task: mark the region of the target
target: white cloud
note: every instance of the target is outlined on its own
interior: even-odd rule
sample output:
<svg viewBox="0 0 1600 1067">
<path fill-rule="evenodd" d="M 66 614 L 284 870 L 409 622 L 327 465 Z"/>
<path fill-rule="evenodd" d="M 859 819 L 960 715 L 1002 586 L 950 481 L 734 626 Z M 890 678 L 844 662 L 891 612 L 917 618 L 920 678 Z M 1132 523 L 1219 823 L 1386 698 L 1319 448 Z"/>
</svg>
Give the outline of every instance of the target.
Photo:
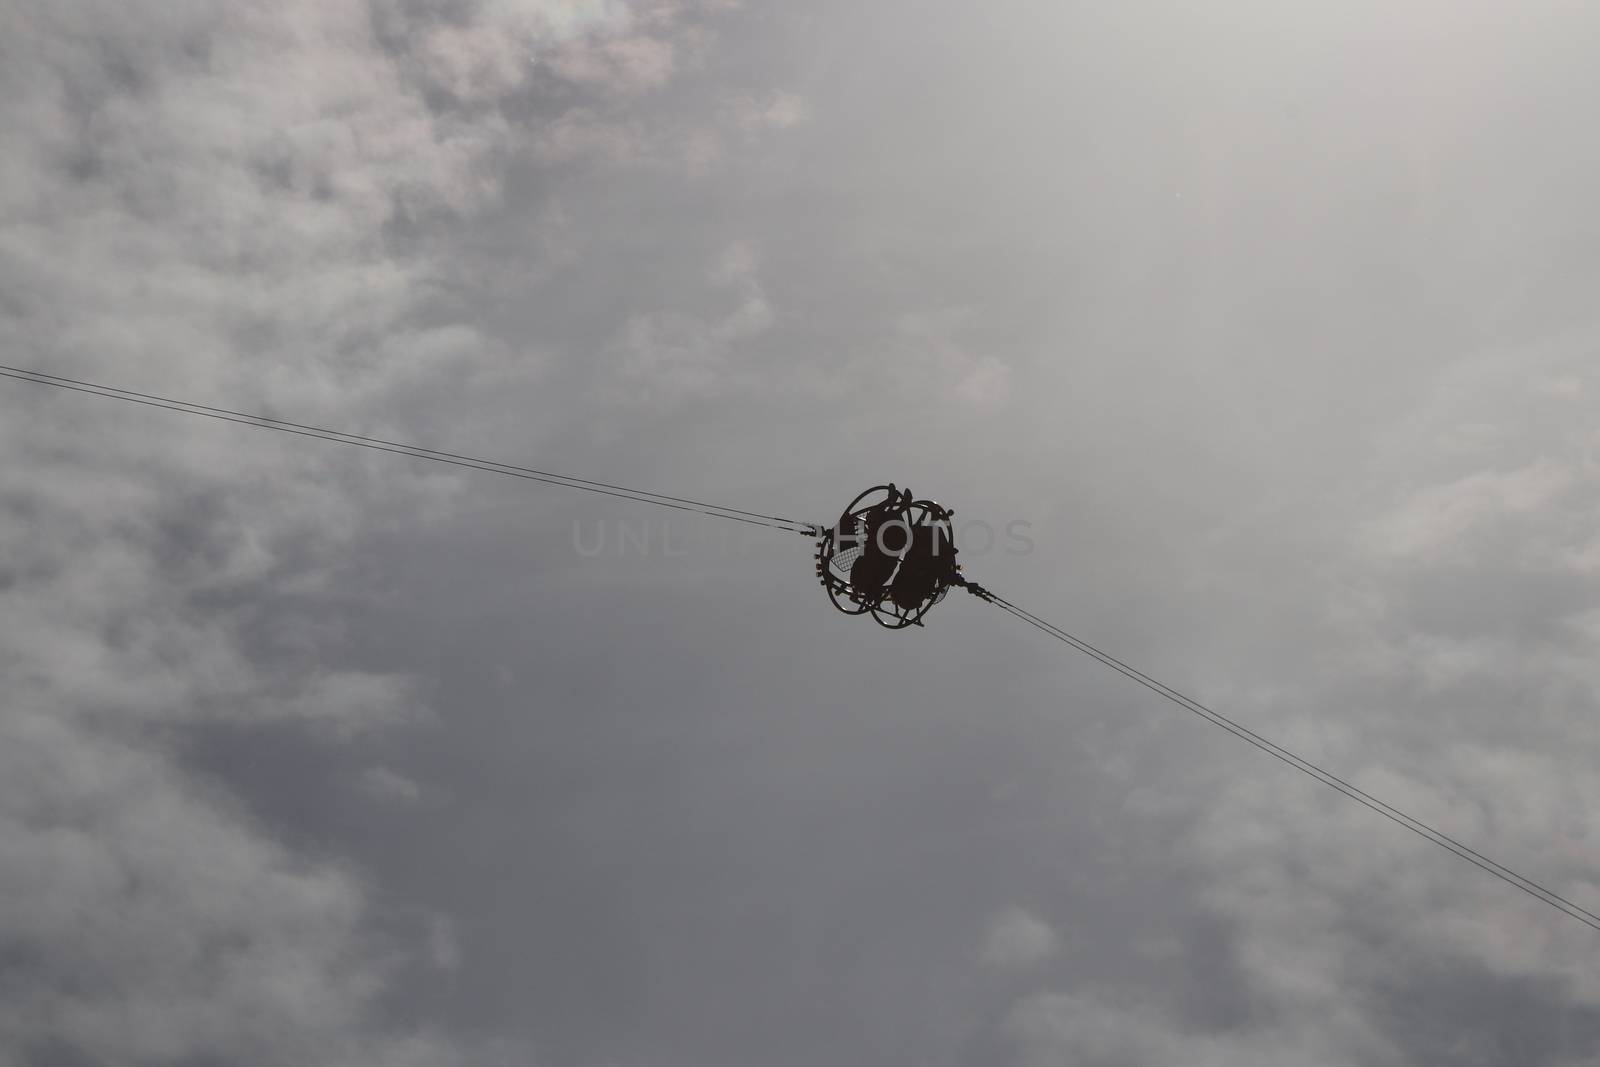
<svg viewBox="0 0 1600 1067">
<path fill-rule="evenodd" d="M 1283 574 L 1264 566 L 1256 581 L 1292 602 L 1300 663 L 1281 666 L 1258 654 L 1248 665 L 1258 684 L 1207 701 L 1388 802 L 1591 909 L 1600 898 L 1600 856 L 1589 824 L 1600 786 L 1591 754 L 1600 749 L 1600 709 L 1593 641 L 1594 587 L 1585 563 L 1598 484 L 1580 448 L 1587 426 L 1504 409 L 1537 362 L 1519 357 L 1461 383 L 1405 433 L 1388 438 L 1373 462 L 1375 485 L 1358 499 L 1391 502 L 1343 521 L 1363 534 L 1346 547 Z M 1230 952 L 1245 995 L 1278 1021 L 1345 1015 L 1370 1032 L 1387 1024 L 1358 994 L 1405 985 L 1422 960 L 1455 973 L 1531 984 L 1558 1005 L 1600 1006 L 1600 975 L 1589 938 L 1571 920 L 1315 783 L 1254 760 L 1203 804 L 1178 855 L 1203 881 L 1202 902 L 1231 929 Z M 1018 1025 L 1045 1048 L 1075 1048 L 1073 1033 L 1094 1031 L 1089 1008 L 1058 1004 Z M 1439 452 L 1439 427 L 1479 426 L 1480 450 Z M 1542 403 L 1568 403 L 1573 389 L 1539 390 Z M 1164 1048 L 1138 1052 L 1145 1062 L 1164 1062 Z M 1242 601 L 1269 594 L 1240 591 Z"/>
<path fill-rule="evenodd" d="M 1375 536 L 1379 548 L 1394 555 L 1412 557 L 1423 563 L 1449 562 L 1474 548 L 1473 535 L 1495 524 L 1522 518 L 1536 518 L 1575 486 L 1576 473 L 1567 467 L 1545 458 L 1509 471 L 1488 470 L 1475 472 L 1445 485 L 1420 490 L 1391 515 L 1380 521 Z"/>
<path fill-rule="evenodd" d="M 1404 1062 L 1397 1048 L 1365 1026 L 1358 1013 L 1337 1005 L 1317 1014 L 1290 1014 L 1280 1021 L 1214 1034 L 1182 1026 L 1155 1005 L 1122 1001 L 1108 992 L 1071 994 L 1043 993 L 1024 998 L 1011 1011 L 1002 1029 L 1016 1055 L 1017 1067 L 1054 1067 L 1061 1064 L 1081 1064 L 1088 1067 L 1137 1064 L 1141 1067 L 1294 1067 L 1347 1062 L 1380 1063 Z"/>
<path fill-rule="evenodd" d="M 440 914 L 431 917 L 428 924 L 428 943 L 431 962 L 436 969 L 444 971 L 454 971 L 460 968 L 462 961 L 462 951 L 456 931 L 455 924 L 449 916 Z"/>
<path fill-rule="evenodd" d="M 744 386 L 751 374 L 740 362 L 741 346 L 771 329 L 776 315 L 758 278 L 759 257 L 753 248 L 741 242 L 726 247 L 705 273 L 713 290 L 734 294 L 735 305 L 720 314 L 697 315 L 679 311 L 652 312 L 632 318 L 612 346 L 620 364 L 619 386 L 625 390 L 625 403 L 672 407 L 689 400 L 727 394 Z"/>
<path fill-rule="evenodd" d="M 387 767 L 376 766 L 364 769 L 357 782 L 362 791 L 379 803 L 401 806 L 413 804 L 422 798 L 422 789 L 415 781 Z"/>
<path fill-rule="evenodd" d="M 1059 939 L 1049 924 L 1021 908 L 1013 907 L 1005 910 L 990 921 L 979 957 L 984 965 L 998 971 L 1024 970 L 1039 965 L 1054 956 L 1059 947 Z"/>
<path fill-rule="evenodd" d="M 670 41 L 646 35 L 629 35 L 585 40 L 562 49 L 550 56 L 546 62 L 557 75 L 578 85 L 624 94 L 638 94 L 662 87 L 671 77 L 675 68 L 675 52 Z"/>
<path fill-rule="evenodd" d="M 993 356 L 981 356 L 971 363 L 954 386 L 954 395 L 967 407 L 981 411 L 989 411 L 1003 408 L 1009 399 L 1011 392 L 1011 375 L 1009 366 Z"/>
<path fill-rule="evenodd" d="M 961 339 L 962 330 L 976 317 L 971 308 L 921 309 L 900 314 L 893 323 L 894 367 L 899 380 L 898 387 L 909 394 L 932 393 L 928 400 L 974 414 L 992 414 L 1005 408 L 1011 399 L 1011 366 L 993 354 L 974 353 Z"/>
<path fill-rule="evenodd" d="M 743 133 L 752 134 L 767 130 L 783 130 L 802 124 L 810 118 L 806 99 L 795 92 L 775 91 L 762 97 L 749 94 L 742 94 L 730 97 L 724 106 L 725 120 Z"/>
</svg>

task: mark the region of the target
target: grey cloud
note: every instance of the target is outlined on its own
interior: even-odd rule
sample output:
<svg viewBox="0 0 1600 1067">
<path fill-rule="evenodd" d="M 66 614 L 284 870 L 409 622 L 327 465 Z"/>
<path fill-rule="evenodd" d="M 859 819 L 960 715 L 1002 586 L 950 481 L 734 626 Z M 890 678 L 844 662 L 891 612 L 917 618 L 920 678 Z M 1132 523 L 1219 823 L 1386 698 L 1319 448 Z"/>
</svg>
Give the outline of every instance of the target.
<svg viewBox="0 0 1600 1067">
<path fill-rule="evenodd" d="M 226 783 L 186 762 L 172 739 L 203 729 L 284 723 L 321 745 L 358 746 L 380 729 L 428 721 L 414 671 L 351 662 L 350 635 L 331 605 L 374 595 L 354 584 L 362 542 L 393 513 L 434 514 L 459 492 L 459 480 L 209 428 L 172 425 L 132 410 L 63 406 L 59 396 L 8 395 L 0 531 L 7 549 L 0 632 L 9 696 L 0 728 L 0 938 L 7 995 L 0 1027 L 0 1060 L 19 1062 L 449 1063 L 495 1042 L 440 1037 L 426 1021 L 385 1020 L 387 994 L 417 958 L 449 970 L 458 954 L 447 916 L 416 932 L 388 924 L 365 875 L 334 855 L 300 853 L 243 810 Z M 232 404 L 379 428 L 394 401 L 439 376 L 517 381 L 515 359 L 468 324 L 436 321 L 439 260 L 392 246 L 390 226 L 465 219 L 494 198 L 508 127 L 489 104 L 522 88 L 521 68 L 565 40 L 603 41 L 621 14 L 600 9 L 575 22 L 567 4 L 503 3 L 421 16 L 412 26 L 418 66 L 409 66 L 374 39 L 368 8 L 358 3 L 244 6 L 81 4 L 19 7 L 6 15 L 5 208 L 0 267 L 11 295 L 0 327 L 14 362 Z M 480 110 L 443 114 L 414 84 L 418 70 Z M 368 791 L 403 800 L 419 787 L 395 771 L 368 774 Z"/>
<path fill-rule="evenodd" d="M 1034 553 L 983 556 L 977 578 L 1582 902 L 1594 894 L 1594 457 L 1589 200 L 1600 164 L 1575 102 L 1593 95 L 1592 16 L 1561 5 L 1189 5 L 379 3 L 12 5 L 0 43 L 0 336 L 18 363 L 821 521 L 863 485 L 893 478 L 991 523 L 1028 518 Z M 687 556 L 584 556 L 570 548 L 572 523 L 643 519 L 628 506 L 5 384 L 0 482 L 1 873 L 2 1059 L 313 1062 L 572 1064 L 1586 1062 L 1598 1046 L 1594 955 L 1576 926 L 968 599 L 951 599 L 914 635 L 876 633 L 830 614 L 798 541 L 682 526 Z M 984 937 L 1016 906 L 1028 931 L 984 964 Z"/>
</svg>

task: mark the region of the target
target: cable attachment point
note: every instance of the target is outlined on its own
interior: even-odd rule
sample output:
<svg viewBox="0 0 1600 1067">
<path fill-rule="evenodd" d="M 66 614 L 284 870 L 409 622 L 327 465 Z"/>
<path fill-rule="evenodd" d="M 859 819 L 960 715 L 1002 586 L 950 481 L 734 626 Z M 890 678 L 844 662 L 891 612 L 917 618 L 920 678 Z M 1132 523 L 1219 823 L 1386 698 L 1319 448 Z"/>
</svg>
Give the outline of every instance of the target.
<svg viewBox="0 0 1600 1067">
<path fill-rule="evenodd" d="M 982 600 L 992 603 L 996 602 L 996 596 L 979 584 L 969 580 L 959 573 L 951 584 L 964 588 L 970 593 Z"/>
</svg>

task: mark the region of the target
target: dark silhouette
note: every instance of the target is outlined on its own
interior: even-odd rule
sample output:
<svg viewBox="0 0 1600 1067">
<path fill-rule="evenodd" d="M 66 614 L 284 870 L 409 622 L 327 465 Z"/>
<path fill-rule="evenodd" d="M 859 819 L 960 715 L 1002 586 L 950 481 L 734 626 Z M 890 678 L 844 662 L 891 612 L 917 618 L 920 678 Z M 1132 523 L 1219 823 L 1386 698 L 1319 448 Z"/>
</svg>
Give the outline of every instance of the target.
<svg viewBox="0 0 1600 1067">
<path fill-rule="evenodd" d="M 911 492 L 889 484 L 870 488 L 852 501 L 833 528 L 820 532 L 817 554 L 819 576 L 835 605 L 847 614 L 870 614 L 882 625 L 894 629 L 921 624 L 922 617 L 953 585 L 965 584 L 959 574 L 950 524 L 951 512 L 930 500 L 917 500 Z"/>
</svg>

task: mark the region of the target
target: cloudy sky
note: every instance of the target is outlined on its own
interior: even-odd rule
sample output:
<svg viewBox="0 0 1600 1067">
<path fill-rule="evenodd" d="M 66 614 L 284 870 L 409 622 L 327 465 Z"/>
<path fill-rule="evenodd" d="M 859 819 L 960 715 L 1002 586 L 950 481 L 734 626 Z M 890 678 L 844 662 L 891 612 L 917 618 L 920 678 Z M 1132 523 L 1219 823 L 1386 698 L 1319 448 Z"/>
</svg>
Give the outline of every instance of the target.
<svg viewBox="0 0 1600 1067">
<path fill-rule="evenodd" d="M 866 484 L 896 480 L 990 523 L 1029 522 L 1032 552 L 968 552 L 977 579 L 1590 908 L 1600 908 L 1600 418 L 1597 10 L 1575 2 L 1117 3 L 691 0 L 0 0 L 0 362 L 823 521 Z M 1600 1060 L 1598 935 L 970 598 L 948 600 L 919 632 L 889 633 L 828 608 L 801 538 L 0 380 L 0 1065 L 415 1065 L 419 1067 L 1042 1067 L 1046 1065 L 1581 1064 Z"/>
</svg>

